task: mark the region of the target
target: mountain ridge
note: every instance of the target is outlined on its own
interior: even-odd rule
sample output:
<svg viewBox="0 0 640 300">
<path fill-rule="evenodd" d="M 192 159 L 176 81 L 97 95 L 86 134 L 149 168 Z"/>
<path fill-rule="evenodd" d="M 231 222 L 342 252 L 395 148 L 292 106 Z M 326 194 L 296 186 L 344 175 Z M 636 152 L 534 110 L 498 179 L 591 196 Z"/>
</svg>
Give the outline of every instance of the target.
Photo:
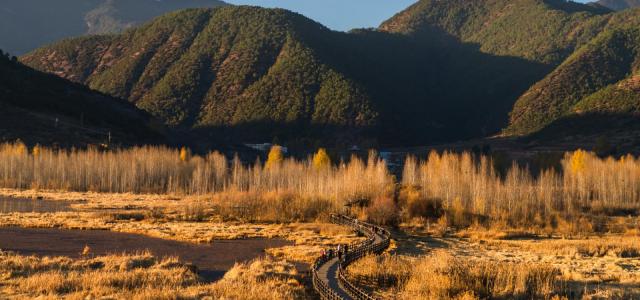
<svg viewBox="0 0 640 300">
<path fill-rule="evenodd" d="M 30 144 L 62 145 L 75 146 L 93 144 L 126 144 L 155 143 L 164 141 L 162 125 L 154 121 L 149 115 L 123 100 L 110 97 L 53 75 L 43 73 L 29 68 L 1 53 L 0 54 L 0 132 L 0 139 L 4 141 L 22 140 Z"/>
<path fill-rule="evenodd" d="M 125 0 L 62 0 L 58 1 L 36 0 L 3 0 L 0 4 L 0 48 L 14 55 L 20 55 L 53 42 L 66 38 L 88 34 L 94 34 L 117 33 L 129 28 L 142 24 L 160 15 L 176 10 L 195 7 L 215 7 L 227 4 L 218 0 L 137 0 L 133 1 Z"/>
<path fill-rule="evenodd" d="M 632 103 L 588 96 L 624 79 L 630 64 L 603 57 L 605 65 L 622 70 L 615 74 L 602 70 L 610 79 L 601 78 L 598 72 L 585 72 L 599 83 L 569 97 L 559 96 L 572 89 L 570 81 L 553 78 L 571 78 L 600 60 L 588 60 L 614 48 L 627 55 L 631 48 L 605 42 L 599 48 L 594 46 L 608 32 L 623 32 L 639 20 L 634 9 L 616 13 L 608 9 L 557 0 L 516 0 L 446 1 L 422 0 L 382 24 L 378 30 L 356 30 L 346 33 L 332 31 L 312 20 L 285 10 L 243 6 L 188 10 L 168 14 L 118 35 L 103 35 L 70 39 L 33 51 L 20 60 L 37 69 L 58 75 L 114 96 L 127 99 L 172 127 L 198 133 L 203 139 L 221 139 L 225 142 L 285 140 L 304 144 L 329 141 L 344 145 L 358 143 L 385 145 L 410 145 L 465 139 L 501 133 L 512 135 L 530 134 L 570 115 L 605 107 L 612 113 L 620 113 L 613 106 L 633 107 Z M 599 94 L 620 95 L 618 90 Z"/>
</svg>

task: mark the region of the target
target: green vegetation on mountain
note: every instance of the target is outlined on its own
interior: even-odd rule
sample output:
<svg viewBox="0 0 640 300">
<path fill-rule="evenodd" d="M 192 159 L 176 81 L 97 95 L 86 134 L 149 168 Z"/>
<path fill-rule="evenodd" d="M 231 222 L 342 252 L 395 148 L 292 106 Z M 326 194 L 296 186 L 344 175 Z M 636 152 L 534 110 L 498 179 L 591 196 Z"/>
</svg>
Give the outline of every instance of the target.
<svg viewBox="0 0 640 300">
<path fill-rule="evenodd" d="M 376 139 L 385 144 L 423 143 L 436 140 L 465 138 L 497 131 L 506 124 L 506 116 L 515 98 L 546 73 L 547 66 L 521 59 L 483 54 L 474 47 L 459 43 L 448 34 L 436 29 L 429 33 L 432 40 L 417 40 L 407 36 L 364 30 L 348 33 L 334 32 L 300 15 L 283 10 L 248 7 L 225 7 L 217 9 L 194 9 L 166 15 L 150 23 L 120 35 L 98 36 L 67 40 L 23 56 L 22 61 L 31 66 L 82 83 L 102 92 L 128 99 L 170 126 L 234 137 L 236 141 L 263 140 L 278 136 L 286 138 L 330 136 L 345 143 Z M 470 105 L 481 106 L 473 112 L 464 108 Z"/>
<path fill-rule="evenodd" d="M 577 113 L 640 113 L 640 78 L 636 76 L 623 81 L 617 84 L 611 85 L 583 99 L 575 105 L 574 110 Z M 625 86 L 625 84 L 631 84 L 634 86 Z"/>
<path fill-rule="evenodd" d="M 193 9 L 168 14 L 118 35 L 102 35 L 65 40 L 22 56 L 21 61 L 30 66 L 86 85 L 103 93 L 127 99 L 171 127 L 195 133 L 201 138 L 230 142 L 266 141 L 273 139 L 310 143 L 321 140 L 339 144 L 375 142 L 386 145 L 410 145 L 457 140 L 494 134 L 509 125 L 505 133 L 519 135 L 533 133 L 572 115 L 631 113 L 635 108 L 635 89 L 621 88 L 635 82 L 632 75 L 637 74 L 637 34 L 634 28 L 640 21 L 635 10 L 616 12 L 602 7 L 558 0 L 508 0 L 450 1 L 422 0 L 383 24 L 379 30 L 355 30 L 349 33 L 334 32 L 307 18 L 284 10 L 229 6 L 213 9 Z"/>
<path fill-rule="evenodd" d="M 319 43 L 335 34 L 316 23 L 301 16 L 282 10 L 228 7 L 220 9 L 194 9 L 166 15 L 146 25 L 117 36 L 102 36 L 67 40 L 51 47 L 38 50 L 22 59 L 29 65 L 86 84 L 94 89 L 130 100 L 171 126 L 185 128 L 222 127 L 252 124 L 262 128 L 264 123 L 322 125 L 356 128 L 373 126 L 377 118 L 371 99 L 361 86 L 321 59 L 307 38 Z"/>
<path fill-rule="evenodd" d="M 578 46 L 587 42 L 599 32 L 607 18 L 609 10 L 561 0 L 479 0 L 475 1 L 459 0 L 442 1 L 434 0 L 421 0 L 409 8 L 380 25 L 382 30 L 420 36 L 424 29 L 433 26 L 441 29 L 467 43 L 478 44 L 483 52 L 503 56 L 513 56 L 548 64 L 559 64 Z"/>
<path fill-rule="evenodd" d="M 148 21 L 153 18 L 172 11 L 188 8 L 211 7 L 225 5 L 223 1 L 215 0 L 74 0 L 2 0 L 0 4 L 0 48 L 15 55 L 23 54 L 36 48 L 69 37 L 90 34 L 116 33 Z"/>
<path fill-rule="evenodd" d="M 629 77 L 639 72 L 640 54 L 640 30 L 631 25 L 630 28 L 612 29 L 606 30 L 591 42 L 577 51 L 560 66 L 541 81 L 536 84 L 517 101 L 511 114 L 511 124 L 506 132 L 514 134 L 525 134 L 534 132 L 543 128 L 556 120 L 574 113 L 630 113 L 637 104 L 633 102 L 638 98 L 635 77 Z"/>
<path fill-rule="evenodd" d="M 22 65 L 15 58 L 11 59 L 0 51 L 0 139 L 5 141 L 19 139 L 31 143 L 77 145 L 91 143 L 108 143 L 111 134 L 111 142 L 121 144 L 152 142 L 160 137 L 159 132 L 162 126 L 154 123 L 150 116 L 124 100 L 113 98 L 90 90 L 83 86 L 52 75 L 42 73 Z"/>
</svg>

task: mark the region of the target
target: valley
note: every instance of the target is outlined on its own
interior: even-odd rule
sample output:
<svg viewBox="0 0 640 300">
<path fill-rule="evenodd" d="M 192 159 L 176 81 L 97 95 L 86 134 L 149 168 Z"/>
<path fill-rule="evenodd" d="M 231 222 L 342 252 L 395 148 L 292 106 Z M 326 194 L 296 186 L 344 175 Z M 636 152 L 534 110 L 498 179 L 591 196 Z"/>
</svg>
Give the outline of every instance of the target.
<svg viewBox="0 0 640 300">
<path fill-rule="evenodd" d="M 15 299 L 634 299 L 640 297 L 640 10 L 632 0 L 604 0 L 587 4 L 562 0 L 420 0 L 401 11 L 388 11 L 389 18 L 377 27 L 338 31 L 305 16 L 304 3 L 298 13 L 283 8 L 231 5 L 215 0 L 65 0 L 55 5 L 41 0 L 6 0 L 0 8 L 0 298 Z M 351 20 L 384 4 L 371 2 Z"/>
</svg>

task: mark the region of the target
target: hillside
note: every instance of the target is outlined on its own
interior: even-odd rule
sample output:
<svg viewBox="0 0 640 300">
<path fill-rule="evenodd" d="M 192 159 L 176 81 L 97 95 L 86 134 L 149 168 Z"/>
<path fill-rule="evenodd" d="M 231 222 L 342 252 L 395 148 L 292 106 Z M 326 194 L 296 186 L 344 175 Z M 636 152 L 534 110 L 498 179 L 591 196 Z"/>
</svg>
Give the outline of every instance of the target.
<svg viewBox="0 0 640 300">
<path fill-rule="evenodd" d="M 211 137 L 224 137 L 238 141 L 307 137 L 315 139 L 331 137 L 332 142 L 347 143 L 370 141 L 386 144 L 422 143 L 436 140 L 465 138 L 497 131 L 506 124 L 506 116 L 514 99 L 548 71 L 544 65 L 516 58 L 498 57 L 479 52 L 477 48 L 459 43 L 447 33 L 434 28 L 429 34 L 430 39 L 419 40 L 390 33 L 362 30 L 347 34 L 331 31 L 303 16 L 282 10 L 250 7 L 225 7 L 217 9 L 196 9 L 165 15 L 142 27 L 130 30 L 121 35 L 95 36 L 68 40 L 34 51 L 20 59 L 29 66 L 87 85 L 96 90 L 129 100 L 173 127 L 190 129 Z M 474 112 L 463 108 L 470 105 L 480 105 Z"/>
<path fill-rule="evenodd" d="M 200 128 L 225 129 L 220 127 L 251 127 L 245 131 L 286 130 L 286 125 L 300 123 L 354 128 L 372 126 L 376 119 L 369 96 L 354 82 L 321 60 L 304 39 L 312 39 L 319 44 L 332 33 L 316 23 L 286 11 L 228 7 L 216 10 L 200 9 L 168 14 L 144 26 L 117 36 L 96 36 L 65 41 L 48 48 L 38 50 L 24 57 L 23 61 L 32 66 L 87 85 L 92 88 L 119 97 L 126 98 L 172 127 L 196 129 Z"/>
<path fill-rule="evenodd" d="M 420 37 L 426 28 L 435 27 L 445 31 L 466 43 L 477 44 L 482 52 L 500 56 L 513 56 L 551 65 L 558 65 L 579 46 L 586 43 L 598 33 L 608 18 L 609 10 L 562 0 L 479 0 L 475 1 L 459 0 L 440 1 L 436 0 L 421 0 L 382 24 L 379 28 L 384 31 L 405 34 Z"/>
<path fill-rule="evenodd" d="M 600 137 L 607 136 L 621 145 L 626 144 L 629 137 L 637 133 L 639 128 L 638 109 L 640 97 L 638 86 L 638 50 L 640 43 L 636 29 L 640 20 L 639 13 L 633 10 L 614 13 L 599 5 L 583 5 L 571 2 L 550 0 L 524 0 L 508 1 L 492 0 L 470 1 L 459 0 L 447 1 L 422 0 L 383 23 L 380 28 L 384 31 L 398 33 L 418 39 L 425 39 L 433 27 L 439 28 L 465 43 L 477 45 L 482 52 L 502 56 L 514 56 L 541 63 L 550 67 L 545 78 L 534 84 L 523 94 L 511 100 L 514 105 L 510 115 L 510 126 L 503 132 L 507 135 L 522 135 L 533 134 L 528 141 L 563 144 L 570 140 L 578 144 L 591 144 Z"/>
<path fill-rule="evenodd" d="M 640 57 L 640 32 L 637 28 L 638 17 L 636 11 L 626 11 L 614 16 L 607 25 L 605 30 L 589 43 L 578 50 L 562 64 L 518 99 L 511 114 L 511 121 L 507 133 L 520 135 L 534 132 L 542 129 L 546 126 L 563 118 L 578 114 L 585 118 L 590 114 L 633 114 L 638 112 L 637 107 L 638 94 L 637 79 Z M 635 20 L 636 24 L 629 20 Z"/>
<path fill-rule="evenodd" d="M 349 33 L 334 32 L 307 18 L 285 10 L 230 6 L 213 9 L 194 9 L 168 14 L 118 35 L 101 35 L 70 39 L 36 50 L 22 57 L 21 61 L 34 68 L 66 78 L 115 97 L 127 99 L 171 127 L 196 134 L 202 140 L 224 143 L 262 142 L 274 139 L 305 145 L 319 143 L 346 145 L 355 143 L 400 146 L 453 141 L 496 134 L 509 125 L 506 134 L 519 135 L 533 133 L 574 114 L 581 114 L 583 119 L 592 114 L 628 114 L 635 107 L 633 90 L 618 91 L 614 86 L 633 86 L 637 43 L 632 29 L 640 19 L 634 9 L 616 13 L 604 8 L 556 0 L 520 0 L 444 1 L 422 0 L 381 25 L 380 30 L 356 30 Z"/>
<path fill-rule="evenodd" d="M 47 0 L 2 0 L 0 4 L 0 48 L 14 55 L 20 55 L 39 47 L 69 37 L 87 34 L 110 33 L 115 33 L 150 20 L 155 17 L 171 11 L 187 8 L 204 7 L 212 7 L 224 5 L 223 1 L 215 0 L 70 0 L 51 1 Z"/>
<path fill-rule="evenodd" d="M 135 144 L 160 141 L 160 126 L 146 114 L 125 101 L 107 96 L 90 90 L 85 87 L 54 76 L 35 71 L 0 53 L 0 141 L 11 141 L 20 139 L 30 144 L 38 143 L 47 145 L 78 146 L 89 144 L 105 144 L 109 142 L 109 132 L 112 144 Z"/>
<path fill-rule="evenodd" d="M 640 0 L 600 0 L 595 3 L 616 11 L 632 8 L 640 6 Z"/>
</svg>

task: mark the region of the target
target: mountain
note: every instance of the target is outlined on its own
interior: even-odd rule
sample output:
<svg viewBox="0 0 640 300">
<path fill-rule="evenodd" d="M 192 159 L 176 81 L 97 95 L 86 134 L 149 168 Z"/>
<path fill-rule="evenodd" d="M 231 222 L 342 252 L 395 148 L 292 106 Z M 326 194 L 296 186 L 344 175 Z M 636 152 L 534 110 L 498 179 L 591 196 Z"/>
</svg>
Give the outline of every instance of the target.
<svg viewBox="0 0 640 300">
<path fill-rule="evenodd" d="M 480 52 L 475 46 L 462 43 L 450 34 L 436 27 L 424 28 L 420 40 L 411 36 L 374 30 L 359 30 L 349 33 L 334 32 L 307 18 L 285 10 L 227 6 L 215 9 L 193 9 L 165 15 L 143 26 L 115 35 L 90 36 L 63 41 L 25 55 L 21 59 L 26 65 L 87 85 L 93 89 L 129 100 L 172 127 L 197 131 L 212 138 L 223 136 L 238 141 L 307 137 L 350 143 L 365 140 L 387 144 L 421 143 L 446 139 L 458 139 L 495 132 L 505 125 L 513 100 L 549 70 L 544 64 L 515 57 L 501 57 Z M 471 105 L 476 106 L 475 110 L 465 109 Z"/>
<path fill-rule="evenodd" d="M 65 40 L 34 51 L 20 58 L 23 63 L 44 72 L 52 73 L 114 97 L 126 99 L 173 128 L 197 135 L 200 140 L 223 143 L 262 142 L 274 139 L 306 145 L 325 143 L 348 145 L 355 143 L 401 146 L 461 140 L 500 133 L 518 136 L 570 126 L 579 118 L 583 124 L 617 115 L 635 121 L 636 43 L 634 28 L 640 20 L 635 10 L 614 12 L 604 7 L 557 0 L 452 0 L 446 1 L 422 0 L 385 22 L 376 30 L 355 30 L 348 33 L 334 32 L 311 20 L 286 10 L 239 6 L 228 6 L 212 9 L 193 9 L 167 14 L 148 23 L 116 35 L 98 35 Z"/>
<path fill-rule="evenodd" d="M 224 5 L 222 1 L 214 0 L 58 0 L 54 1 L 46 0 L 2 0 L 0 4 L 0 48 L 14 55 L 20 55 L 49 43 L 65 38 L 87 34 L 116 33 L 148 21 L 155 17 L 171 11 L 188 8 L 203 7 L 213 7 Z"/>
<path fill-rule="evenodd" d="M 584 133 L 596 134 L 597 129 L 608 130 L 630 128 L 629 123 L 637 122 L 638 92 L 638 50 L 640 42 L 637 38 L 637 28 L 640 22 L 640 13 L 630 10 L 616 13 L 600 5 L 587 5 L 559 0 L 482 0 L 476 1 L 454 0 L 445 1 L 422 0 L 382 24 L 380 30 L 408 35 L 418 39 L 424 39 L 422 32 L 433 27 L 439 28 L 464 42 L 477 45 L 482 52 L 499 56 L 512 56 L 541 63 L 549 67 L 547 74 L 525 92 L 511 100 L 513 105 L 508 128 L 503 132 L 508 135 L 525 135 L 543 131 L 538 137 L 547 137 L 557 133 L 578 133 L 570 127 L 578 125 Z M 619 125 L 603 127 L 604 123 Z"/>
<path fill-rule="evenodd" d="M 533 133 L 553 123 L 561 122 L 563 118 L 575 118 L 579 116 L 584 119 L 593 114 L 638 114 L 638 82 L 640 54 L 640 32 L 637 28 L 640 22 L 640 12 L 631 10 L 612 15 L 603 31 L 590 42 L 579 49 L 557 68 L 539 82 L 534 85 L 518 99 L 511 114 L 510 125 L 506 133 L 520 135 Z"/>
<path fill-rule="evenodd" d="M 91 144 L 105 144 L 109 142 L 116 144 L 133 144 L 162 141 L 162 126 L 147 114 L 124 100 L 114 98 L 90 90 L 82 85 L 70 82 L 64 79 L 28 68 L 0 51 L 0 141 L 11 141 L 20 139 L 30 144 L 40 143 L 49 145 L 76 146 Z"/>
<path fill-rule="evenodd" d="M 600 5 L 616 11 L 618 11 L 631 8 L 639 7 L 640 5 L 640 0 L 598 0 L 600 1 L 595 2 Z"/>
<path fill-rule="evenodd" d="M 463 0 L 421 0 L 382 24 L 379 28 L 384 31 L 412 35 L 418 38 L 425 29 L 436 27 L 467 43 L 476 44 L 482 52 L 498 56 L 512 56 L 550 65 L 558 65 L 578 47 L 586 43 L 600 31 L 609 16 L 610 10 L 602 7 L 593 7 L 563 0 L 477 0 L 473 1 Z"/>
</svg>

